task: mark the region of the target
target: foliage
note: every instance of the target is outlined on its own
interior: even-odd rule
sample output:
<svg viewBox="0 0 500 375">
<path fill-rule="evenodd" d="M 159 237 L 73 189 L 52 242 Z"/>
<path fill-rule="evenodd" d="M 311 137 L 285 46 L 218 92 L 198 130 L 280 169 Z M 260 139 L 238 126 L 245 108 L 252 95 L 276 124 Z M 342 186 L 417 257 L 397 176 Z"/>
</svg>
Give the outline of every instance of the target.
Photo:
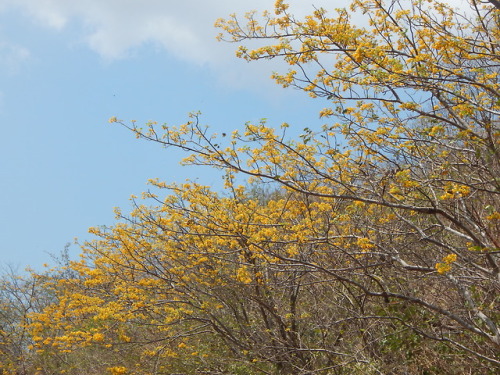
<svg viewBox="0 0 500 375">
<path fill-rule="evenodd" d="M 187 123 L 176 128 L 149 123 L 145 129 L 111 118 L 132 130 L 138 137 L 190 152 L 184 163 L 208 165 L 225 171 L 225 192 L 217 193 L 197 183 L 168 184 L 155 180 L 150 181 L 162 194 L 147 193 L 129 216 L 116 212 L 119 220 L 115 227 L 92 229 L 99 239 L 84 246 L 82 259 L 69 265 L 73 274 L 54 283 L 57 300 L 31 318 L 36 350 L 60 361 L 47 362 L 46 373 L 66 372 L 154 374 L 181 372 L 215 374 L 423 374 L 494 373 L 500 366 L 499 294 L 500 156 L 499 11 L 496 0 L 487 4 L 469 0 L 470 9 L 462 13 L 439 1 L 353 0 L 349 9 L 337 9 L 332 17 L 322 8 L 300 21 L 290 13 L 287 3 L 277 0 L 274 13 L 247 13 L 245 22 L 235 16 L 217 22 L 225 38 L 245 45 L 255 40 L 264 45 L 255 49 L 240 47 L 237 55 L 248 60 L 283 59 L 292 69 L 273 76 L 284 87 L 294 87 L 329 103 L 321 113 L 327 124 L 320 130 L 305 129 L 297 140 L 287 138 L 287 123 L 276 129 L 263 122 L 249 125 L 228 137 L 211 135 L 195 113 Z M 352 16 L 365 19 L 365 27 L 353 25 Z M 240 176 L 249 176 L 249 186 L 239 186 Z"/>
<path fill-rule="evenodd" d="M 9 267 L 0 277 L 0 370 L 3 375 L 26 375 L 32 373 L 35 366 L 36 356 L 32 349 L 33 341 L 28 327 L 31 323 L 30 314 L 41 311 L 49 304 L 53 302 L 53 294 L 45 287 L 48 275 L 35 275 L 27 272 L 21 276 Z M 49 276 L 52 280 L 54 274 Z"/>
</svg>

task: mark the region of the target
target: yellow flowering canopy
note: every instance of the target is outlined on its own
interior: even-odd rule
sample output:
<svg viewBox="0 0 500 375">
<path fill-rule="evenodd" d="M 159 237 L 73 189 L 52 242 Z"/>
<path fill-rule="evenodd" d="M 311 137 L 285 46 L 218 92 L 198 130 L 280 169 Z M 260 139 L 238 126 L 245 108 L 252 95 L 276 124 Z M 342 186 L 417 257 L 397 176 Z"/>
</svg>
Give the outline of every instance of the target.
<svg viewBox="0 0 500 375">
<path fill-rule="evenodd" d="M 287 3 L 277 0 L 273 13 L 237 15 L 217 21 L 221 39 L 241 43 L 236 55 L 247 60 L 282 59 L 291 69 L 272 76 L 282 86 L 297 88 L 326 103 L 320 114 L 326 124 L 320 129 L 305 128 L 296 140 L 286 135 L 292 125 L 247 124 L 227 137 L 212 135 L 196 113 L 180 127 L 147 123 L 144 129 L 113 117 L 109 122 L 122 124 L 140 138 L 188 152 L 184 164 L 207 165 L 224 172 L 225 190 L 217 193 L 199 183 L 169 184 L 152 179 L 153 192 L 147 192 L 129 216 L 117 211 L 118 222 L 114 227 L 91 229 L 98 239 L 84 246 L 82 259 L 68 266 L 74 276 L 61 278 L 53 286 L 57 298 L 41 313 L 33 316 L 32 329 L 36 350 L 70 358 L 104 352 L 109 353 L 107 359 L 93 365 L 112 374 L 130 373 L 143 374 L 179 371 L 189 373 L 302 374 L 348 374 L 397 373 L 403 365 L 408 374 L 450 373 L 457 368 L 492 374 L 498 367 L 500 266 L 500 81 L 500 12 L 498 2 L 467 1 L 469 8 L 458 11 L 443 1 L 353 0 L 349 7 L 329 11 L 319 8 L 301 20 L 293 16 Z M 67 369 L 62 362 L 51 366 Z"/>
</svg>

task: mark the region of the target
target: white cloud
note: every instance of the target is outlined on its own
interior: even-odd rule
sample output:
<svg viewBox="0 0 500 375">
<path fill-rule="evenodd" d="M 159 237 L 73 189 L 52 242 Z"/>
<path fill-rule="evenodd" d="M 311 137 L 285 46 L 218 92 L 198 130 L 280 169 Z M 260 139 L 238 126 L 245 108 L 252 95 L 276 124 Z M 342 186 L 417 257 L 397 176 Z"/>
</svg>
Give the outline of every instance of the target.
<svg viewBox="0 0 500 375">
<path fill-rule="evenodd" d="M 129 50 L 144 43 L 156 43 L 182 59 L 201 63 L 210 63 L 221 59 L 220 52 L 228 49 L 214 40 L 218 32 L 213 26 L 216 19 L 234 12 L 240 14 L 252 9 L 263 10 L 273 8 L 274 0 L 254 0 L 251 4 L 244 1 L 224 0 L 67 0 L 0 0 L 0 9 L 8 6 L 20 9 L 42 25 L 58 30 L 63 30 L 66 25 L 77 20 L 85 24 L 84 39 L 90 47 L 106 59 L 115 59 L 125 57 Z M 303 9 L 312 10 L 312 4 L 298 0 L 293 1 L 295 12 Z M 328 5 L 328 0 L 313 1 L 316 6 Z"/>
<path fill-rule="evenodd" d="M 0 41 L 0 69 L 9 72 L 16 72 L 21 64 L 29 58 L 30 54 L 29 50 L 21 46 L 5 41 Z"/>
<path fill-rule="evenodd" d="M 220 60 L 219 52 L 224 48 L 213 39 L 217 33 L 213 26 L 214 21 L 231 13 L 243 14 L 247 11 L 254 9 L 261 11 L 266 9 L 272 10 L 275 0 L 255 0 L 251 2 L 228 0 L 38 0 L 0 0 L 0 8 L 14 7 L 20 9 L 42 25 L 58 30 L 63 30 L 66 25 L 77 20 L 82 22 L 86 27 L 83 38 L 92 49 L 107 59 L 114 59 L 124 57 L 130 49 L 149 42 L 158 44 L 181 58 L 202 63 Z M 299 15 L 310 13 L 314 6 L 329 9 L 348 5 L 350 1 L 342 0 L 333 3 L 331 0 L 288 0 L 292 5 L 292 12 Z M 462 5 L 465 0 L 447 0 L 451 4 Z"/>
<path fill-rule="evenodd" d="M 272 85 L 268 77 L 275 64 L 258 64 L 244 65 L 240 62 L 235 62 L 234 52 L 236 45 L 217 42 L 215 38 L 219 31 L 213 27 L 216 19 L 227 16 L 232 13 L 241 14 L 253 9 L 260 11 L 273 9 L 275 0 L 255 0 L 251 2 L 228 0 L 38 0 L 0 0 L 0 11 L 11 8 L 21 12 L 35 23 L 62 32 L 70 25 L 77 23 L 83 26 L 78 43 L 82 41 L 105 60 L 110 61 L 128 57 L 144 44 L 149 44 L 165 50 L 181 60 L 199 65 L 209 65 L 224 83 L 236 86 L 257 85 L 267 82 Z M 299 0 L 293 0 L 295 13 L 309 13 L 314 9 L 310 3 Z M 318 6 L 330 4 L 328 0 L 313 1 Z M 255 76 L 260 76 L 256 83 Z"/>
<path fill-rule="evenodd" d="M 77 22 L 84 25 L 80 38 L 93 50 L 108 61 L 128 57 L 135 48 L 147 43 L 155 45 L 166 50 L 178 58 L 188 62 L 201 65 L 208 64 L 218 71 L 226 73 L 226 79 L 235 73 L 229 71 L 242 64 L 234 64 L 234 54 L 235 44 L 219 43 L 214 39 L 218 32 L 213 26 L 216 19 L 234 13 L 242 15 L 249 10 L 255 9 L 259 11 L 272 10 L 275 0 L 255 0 L 251 2 L 230 0 L 13 0 L 0 0 L 0 11 L 9 7 L 18 9 L 38 23 L 45 26 L 62 32 L 67 25 Z M 288 0 L 292 5 L 291 12 L 298 16 L 311 13 L 313 6 L 327 9 L 349 5 L 350 0 L 339 0 L 335 2 L 331 0 Z M 21 58 L 28 51 L 20 49 L 9 54 L 12 59 Z M 246 72 L 253 70 L 271 69 L 271 64 L 264 64 L 267 68 L 257 67 L 245 68 Z M 455 5 L 465 0 L 447 0 Z"/>
</svg>

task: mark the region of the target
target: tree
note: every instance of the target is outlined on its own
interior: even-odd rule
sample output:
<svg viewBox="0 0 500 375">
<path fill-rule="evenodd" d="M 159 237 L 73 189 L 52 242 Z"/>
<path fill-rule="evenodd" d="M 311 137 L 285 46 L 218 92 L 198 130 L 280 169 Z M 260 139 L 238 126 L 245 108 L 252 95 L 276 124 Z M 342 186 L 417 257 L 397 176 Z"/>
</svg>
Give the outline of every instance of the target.
<svg viewBox="0 0 500 375">
<path fill-rule="evenodd" d="M 28 273 L 20 275 L 9 267 L 0 277 L 0 369 L 2 374 L 7 375 L 26 375 L 34 372 L 35 365 L 34 352 L 31 350 L 33 342 L 28 327 L 31 322 L 29 317 L 31 313 L 37 312 L 41 312 L 45 306 L 51 302 L 51 295 L 49 291 L 43 288 L 44 282 L 42 275 L 35 276 Z"/>
<path fill-rule="evenodd" d="M 301 21 L 292 16 L 284 2 L 277 0 L 274 14 L 247 14 L 245 23 L 235 16 L 217 23 L 223 30 L 222 37 L 242 44 L 254 40 L 270 43 L 252 50 L 240 46 L 237 55 L 248 60 L 283 58 L 293 69 L 273 76 L 280 85 L 299 89 L 330 104 L 320 114 L 327 122 L 321 130 L 306 129 L 297 141 L 286 137 L 287 123 L 277 130 L 264 123 L 246 125 L 244 131 L 219 138 L 202 125 L 197 114 L 179 128 L 149 123 L 146 130 L 118 121 L 142 138 L 190 152 L 186 164 L 205 164 L 225 171 L 226 194 L 217 194 L 198 184 L 172 185 L 151 181 L 158 188 L 172 191 L 164 200 L 151 193 L 145 195 L 154 205 L 138 205 L 129 218 L 119 213 L 120 223 L 108 230 L 94 230 L 101 239 L 84 247 L 85 260 L 71 265 L 82 277 L 67 280 L 57 302 L 39 316 L 35 331 L 39 347 L 66 350 L 97 346 L 114 354 L 113 361 L 103 362 L 100 370 L 159 373 L 161 366 L 170 371 L 221 373 L 272 373 L 294 374 L 329 373 L 400 373 L 402 365 L 408 373 L 493 373 L 500 365 L 499 295 L 500 163 L 499 9 L 495 1 L 488 5 L 474 0 L 463 14 L 443 2 L 419 0 L 409 2 L 368 0 L 354 0 L 349 9 L 338 9 L 333 17 L 321 8 Z M 237 185 L 240 174 L 250 177 L 250 187 L 268 183 L 277 193 L 255 197 L 247 187 Z M 366 27 L 355 26 L 351 21 L 352 13 L 365 17 Z M 52 329 L 43 333 L 50 315 Z"/>
<path fill-rule="evenodd" d="M 56 265 L 54 269 L 46 269 L 42 272 L 38 272 L 28 269 L 21 273 L 8 266 L 0 275 L 0 374 L 5 375 L 17 375 L 40 374 L 41 364 L 48 362 L 34 348 L 34 338 L 31 334 L 33 327 L 37 325 L 30 317 L 35 314 L 39 314 L 46 308 L 57 301 L 55 287 L 59 280 L 75 276 L 69 267 L 69 243 L 59 255 L 53 255 L 52 258 Z"/>
</svg>

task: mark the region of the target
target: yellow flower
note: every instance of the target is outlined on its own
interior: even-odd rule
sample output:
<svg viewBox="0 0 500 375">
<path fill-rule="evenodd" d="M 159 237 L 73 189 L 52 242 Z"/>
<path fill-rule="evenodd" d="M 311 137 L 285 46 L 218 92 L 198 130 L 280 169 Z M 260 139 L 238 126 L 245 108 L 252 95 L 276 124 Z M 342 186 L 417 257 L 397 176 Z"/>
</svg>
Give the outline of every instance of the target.
<svg viewBox="0 0 500 375">
<path fill-rule="evenodd" d="M 251 275 L 246 266 L 241 266 L 237 271 L 236 279 L 240 282 L 247 284 L 251 283 L 252 281 Z"/>
<path fill-rule="evenodd" d="M 111 367 L 107 369 L 113 375 L 118 375 L 127 374 L 127 368 L 123 366 L 114 366 L 116 367 Z"/>
<path fill-rule="evenodd" d="M 450 271 L 451 271 L 451 264 L 457 260 L 457 254 L 451 253 L 453 254 L 448 254 L 447 256 L 443 257 L 443 262 L 445 263 L 436 263 L 435 267 L 438 273 L 440 274 L 444 274 Z"/>
<path fill-rule="evenodd" d="M 450 264 L 456 261 L 457 259 L 457 255 L 455 254 L 450 254 L 443 258 L 443 260 L 446 264 Z"/>
<path fill-rule="evenodd" d="M 101 333 L 96 333 L 92 336 L 92 340 L 96 342 L 102 342 L 104 339 L 105 338 L 103 334 Z"/>
</svg>

